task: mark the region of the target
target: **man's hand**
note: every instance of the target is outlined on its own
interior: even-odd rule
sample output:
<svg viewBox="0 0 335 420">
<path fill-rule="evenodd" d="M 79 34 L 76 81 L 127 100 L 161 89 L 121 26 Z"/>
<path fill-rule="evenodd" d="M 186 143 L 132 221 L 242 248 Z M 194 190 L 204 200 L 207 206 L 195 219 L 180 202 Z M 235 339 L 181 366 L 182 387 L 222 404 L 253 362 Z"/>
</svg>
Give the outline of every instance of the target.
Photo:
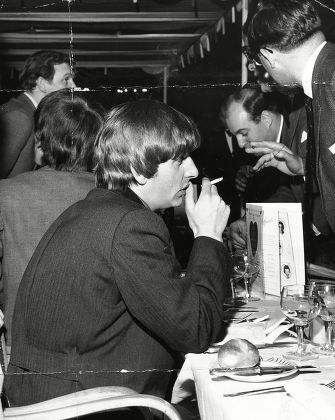
<svg viewBox="0 0 335 420">
<path fill-rule="evenodd" d="M 247 186 L 248 181 L 253 175 L 255 171 L 253 169 L 251 165 L 242 165 L 238 170 L 236 174 L 235 181 L 235 186 L 238 191 L 243 192 L 244 192 Z"/>
<path fill-rule="evenodd" d="M 257 156 L 262 155 L 256 164 L 253 168 L 255 171 L 259 171 L 266 167 L 271 166 L 276 168 L 282 172 L 292 176 L 293 175 L 304 175 L 304 166 L 302 158 L 291 151 L 291 150 L 281 143 L 264 141 L 260 142 L 250 142 L 245 149 L 246 152 Z"/>
<path fill-rule="evenodd" d="M 237 250 L 242 250 L 246 249 L 247 245 L 247 231 L 246 222 L 245 218 L 242 218 L 235 221 L 230 224 L 230 237 L 231 243 L 234 249 Z"/>
<path fill-rule="evenodd" d="M 186 191 L 185 204 L 185 209 L 189 224 L 194 234 L 194 237 L 203 236 L 207 236 L 222 242 L 222 235 L 227 223 L 230 212 L 230 207 L 222 200 L 217 191 L 216 186 L 211 184 L 208 178 L 203 178 L 201 192 L 197 201 L 196 202 L 194 191 L 195 186 L 191 183 Z"/>
</svg>

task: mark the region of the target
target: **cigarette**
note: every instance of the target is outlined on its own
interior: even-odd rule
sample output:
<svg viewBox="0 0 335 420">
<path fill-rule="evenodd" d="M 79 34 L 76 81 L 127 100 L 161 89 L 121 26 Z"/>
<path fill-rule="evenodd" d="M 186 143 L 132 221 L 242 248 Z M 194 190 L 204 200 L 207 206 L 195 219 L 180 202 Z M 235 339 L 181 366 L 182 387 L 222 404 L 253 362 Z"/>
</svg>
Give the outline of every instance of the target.
<svg viewBox="0 0 335 420">
<path fill-rule="evenodd" d="M 211 184 L 213 185 L 218 183 L 222 181 L 223 179 L 223 177 L 219 177 L 221 178 L 217 178 L 210 181 Z"/>
</svg>

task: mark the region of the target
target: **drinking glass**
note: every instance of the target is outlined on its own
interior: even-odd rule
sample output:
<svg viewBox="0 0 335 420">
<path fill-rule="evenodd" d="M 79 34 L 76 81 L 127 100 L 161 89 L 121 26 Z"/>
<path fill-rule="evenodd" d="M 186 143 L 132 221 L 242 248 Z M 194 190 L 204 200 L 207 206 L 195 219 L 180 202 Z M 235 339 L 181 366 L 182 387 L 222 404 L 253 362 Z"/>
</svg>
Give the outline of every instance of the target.
<svg viewBox="0 0 335 420">
<path fill-rule="evenodd" d="M 319 300 L 320 304 L 320 311 L 319 315 L 323 321 L 325 325 L 326 339 L 326 343 L 319 347 L 313 347 L 312 351 L 320 354 L 329 355 L 335 355 L 335 348 L 332 344 L 332 328 L 335 317 L 335 284 L 331 282 L 321 282 L 311 282 L 310 286 L 312 294 Z"/>
<path fill-rule="evenodd" d="M 245 290 L 245 297 L 238 298 L 239 301 L 245 302 L 256 301 L 261 299 L 251 295 L 251 283 L 255 278 L 259 271 L 259 265 L 255 263 L 250 261 L 248 257 L 247 251 L 239 251 L 241 252 L 236 252 L 232 255 L 233 263 L 234 275 L 232 278 L 233 281 L 237 282 L 243 279 Z"/>
<path fill-rule="evenodd" d="M 245 304 L 245 302 L 244 298 L 239 295 L 240 291 L 239 283 L 241 282 L 242 278 L 239 274 L 238 276 L 233 270 L 233 272 L 230 278 L 231 293 L 231 297 L 225 299 L 225 305 L 229 306 L 233 306 L 235 307 L 240 306 Z"/>
<path fill-rule="evenodd" d="M 305 348 L 303 335 L 304 333 L 304 328 L 319 314 L 320 308 L 319 300 L 315 298 L 310 286 L 302 285 L 291 285 L 282 287 L 280 303 L 282 312 L 291 322 L 295 324 L 297 331 L 297 347 L 296 351 L 292 351 L 284 354 L 283 357 L 289 360 L 301 361 L 318 358 L 317 354 L 313 352 L 307 352 Z"/>
</svg>

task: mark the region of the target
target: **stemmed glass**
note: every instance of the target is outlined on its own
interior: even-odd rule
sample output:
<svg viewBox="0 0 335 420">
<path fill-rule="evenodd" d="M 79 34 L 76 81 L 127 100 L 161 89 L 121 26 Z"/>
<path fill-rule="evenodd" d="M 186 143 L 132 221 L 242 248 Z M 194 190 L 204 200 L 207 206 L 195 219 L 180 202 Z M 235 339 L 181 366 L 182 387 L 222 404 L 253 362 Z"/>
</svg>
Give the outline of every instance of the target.
<svg viewBox="0 0 335 420">
<path fill-rule="evenodd" d="M 233 262 L 234 275 L 231 280 L 232 292 L 234 297 L 233 286 L 235 289 L 235 283 L 243 279 L 244 284 L 245 288 L 245 297 L 237 298 L 239 302 L 240 301 L 245 302 L 261 300 L 259 297 L 251 296 L 251 283 L 259 271 L 259 265 L 253 262 L 250 262 L 246 251 L 235 252 L 232 256 Z"/>
<path fill-rule="evenodd" d="M 237 306 L 244 305 L 246 301 L 242 299 L 245 299 L 239 296 L 238 295 L 238 284 L 242 277 L 233 272 L 231 277 L 230 278 L 231 293 L 231 297 L 226 299 L 225 301 L 225 305 L 232 306 Z"/>
<path fill-rule="evenodd" d="M 331 282 L 311 282 L 310 286 L 311 292 L 319 300 L 320 304 L 320 311 L 319 315 L 323 321 L 325 325 L 326 339 L 326 343 L 319 347 L 313 347 L 312 351 L 320 354 L 329 355 L 335 355 L 335 348 L 332 344 L 332 328 L 333 322 L 335 318 L 335 284 Z"/>
<path fill-rule="evenodd" d="M 304 345 L 304 337 L 303 339 L 304 328 L 319 314 L 320 308 L 319 299 L 316 298 L 311 289 L 310 286 L 302 285 L 292 285 L 290 286 L 285 286 L 282 288 L 280 304 L 281 305 L 281 309 L 284 314 L 291 322 L 295 324 L 297 331 L 297 339 L 298 343 L 296 351 L 289 352 L 284 354 L 283 357 L 290 360 L 300 361 L 318 358 L 318 355 L 312 352 L 307 352 Z"/>
</svg>

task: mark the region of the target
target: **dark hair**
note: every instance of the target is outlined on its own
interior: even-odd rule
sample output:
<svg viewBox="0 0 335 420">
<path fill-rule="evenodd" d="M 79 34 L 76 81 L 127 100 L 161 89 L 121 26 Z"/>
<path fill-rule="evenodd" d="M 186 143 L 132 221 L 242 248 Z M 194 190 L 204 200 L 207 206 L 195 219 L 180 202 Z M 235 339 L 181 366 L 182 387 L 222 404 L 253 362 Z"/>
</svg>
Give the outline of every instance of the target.
<svg viewBox="0 0 335 420">
<path fill-rule="evenodd" d="M 312 0 L 259 0 L 255 13 L 248 19 L 246 26 L 246 31 L 248 38 L 248 42 L 250 49 L 257 53 L 261 48 L 266 47 L 275 48 L 281 51 L 288 51 L 299 46 L 315 33 L 321 30 L 321 21 L 315 8 Z"/>
<path fill-rule="evenodd" d="M 250 120 L 254 121 L 258 123 L 260 121 L 262 112 L 266 110 L 276 113 L 282 113 L 281 105 L 278 100 L 277 94 L 272 92 L 262 92 L 260 85 L 248 85 L 237 89 L 230 95 L 226 99 L 221 106 L 221 113 L 225 116 L 231 104 L 235 102 L 242 104 L 244 110 L 248 113 Z"/>
<path fill-rule="evenodd" d="M 54 65 L 65 63 L 69 63 L 69 57 L 63 53 L 55 51 L 43 50 L 44 51 L 39 51 L 28 57 L 24 64 L 19 77 L 21 87 L 25 90 L 32 90 L 36 86 L 36 82 L 39 77 L 43 77 L 45 79 L 50 82 L 53 78 L 55 73 Z"/>
<path fill-rule="evenodd" d="M 85 170 L 92 171 L 93 167 L 94 143 L 97 135 L 102 125 L 103 119 L 101 115 L 94 109 L 79 94 L 68 89 L 63 89 L 51 93 L 44 97 L 39 104 L 35 114 L 35 141 L 40 144 L 43 153 L 42 164 L 50 166 L 57 170 L 76 171 Z"/>
<path fill-rule="evenodd" d="M 137 183 L 131 172 L 131 167 L 139 174 L 149 179 L 155 175 L 159 164 L 172 159 L 177 160 L 185 158 L 200 145 L 200 136 L 197 128 L 192 120 L 180 112 L 162 102 L 151 100 L 138 100 L 140 101 L 128 102 L 114 107 L 110 112 L 102 130 L 96 141 L 96 162 L 95 172 L 98 186 L 110 189 L 124 190 L 132 183 Z"/>
<path fill-rule="evenodd" d="M 283 270 L 284 272 L 287 268 L 290 272 L 290 268 L 289 265 L 284 265 Z"/>
</svg>

